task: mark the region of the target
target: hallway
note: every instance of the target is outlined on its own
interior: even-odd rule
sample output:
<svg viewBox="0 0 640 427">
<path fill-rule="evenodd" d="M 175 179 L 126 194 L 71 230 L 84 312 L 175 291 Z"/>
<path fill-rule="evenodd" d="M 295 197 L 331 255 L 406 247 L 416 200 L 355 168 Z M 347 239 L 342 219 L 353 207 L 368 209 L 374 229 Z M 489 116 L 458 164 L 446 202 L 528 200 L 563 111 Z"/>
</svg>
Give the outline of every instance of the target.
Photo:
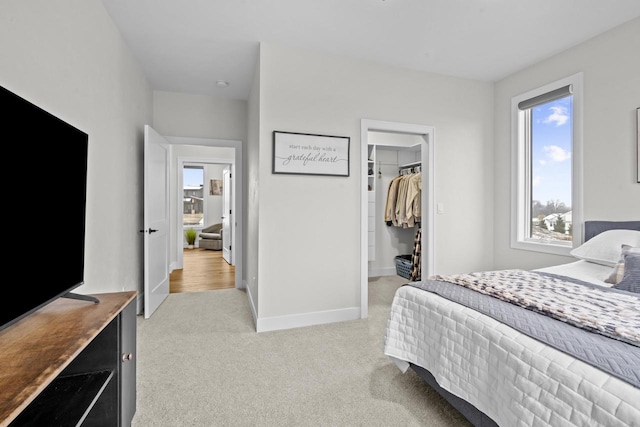
<svg viewBox="0 0 640 427">
<path fill-rule="evenodd" d="M 210 290 L 229 289 L 235 288 L 235 266 L 230 265 L 222 258 L 222 251 L 218 251 L 195 248 L 196 249 L 184 249 L 183 256 L 183 269 L 173 271 L 170 275 L 170 293 L 197 292 Z"/>
</svg>

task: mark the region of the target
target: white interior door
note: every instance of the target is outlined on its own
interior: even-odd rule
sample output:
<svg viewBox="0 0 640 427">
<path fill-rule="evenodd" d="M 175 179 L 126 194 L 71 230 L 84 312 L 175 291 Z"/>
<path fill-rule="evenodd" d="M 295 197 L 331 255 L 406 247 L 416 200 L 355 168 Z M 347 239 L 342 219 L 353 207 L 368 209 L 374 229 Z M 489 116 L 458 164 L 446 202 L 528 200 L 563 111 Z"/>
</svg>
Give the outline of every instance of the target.
<svg viewBox="0 0 640 427">
<path fill-rule="evenodd" d="M 231 225 L 232 223 L 231 195 L 232 191 L 231 178 L 231 171 L 229 167 L 226 167 L 223 171 L 223 205 L 222 214 L 223 236 L 222 234 L 223 257 L 227 263 L 232 264 L 232 253 L 231 249 L 232 235 L 231 237 L 232 229 Z"/>
<path fill-rule="evenodd" d="M 169 294 L 169 168 L 169 142 L 149 126 L 145 124 L 144 159 L 144 231 L 144 284 L 144 318 L 149 318 L 166 298 Z"/>
</svg>

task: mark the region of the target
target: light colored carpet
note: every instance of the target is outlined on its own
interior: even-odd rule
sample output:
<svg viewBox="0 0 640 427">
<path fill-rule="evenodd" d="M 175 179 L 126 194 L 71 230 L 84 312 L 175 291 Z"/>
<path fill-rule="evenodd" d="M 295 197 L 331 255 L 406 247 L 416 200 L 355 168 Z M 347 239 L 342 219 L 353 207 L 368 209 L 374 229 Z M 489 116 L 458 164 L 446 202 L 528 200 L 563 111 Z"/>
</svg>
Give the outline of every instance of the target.
<svg viewBox="0 0 640 427">
<path fill-rule="evenodd" d="M 466 426 L 471 425 L 411 370 L 403 375 L 382 352 L 384 329 L 395 290 L 406 281 L 399 276 L 372 278 L 369 283 L 369 318 L 360 320 L 271 332 L 255 333 L 246 292 L 234 289 L 193 293 L 171 294 L 149 320 L 138 316 L 137 375 L 137 410 L 133 422 L 133 427 L 164 426 Z"/>
</svg>

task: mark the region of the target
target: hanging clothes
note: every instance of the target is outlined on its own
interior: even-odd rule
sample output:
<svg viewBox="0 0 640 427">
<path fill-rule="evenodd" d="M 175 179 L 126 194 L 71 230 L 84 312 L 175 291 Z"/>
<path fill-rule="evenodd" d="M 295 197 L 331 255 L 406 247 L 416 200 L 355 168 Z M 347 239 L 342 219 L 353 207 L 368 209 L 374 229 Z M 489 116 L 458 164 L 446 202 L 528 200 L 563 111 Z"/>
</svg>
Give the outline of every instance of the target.
<svg viewBox="0 0 640 427">
<path fill-rule="evenodd" d="M 385 208 L 385 214 L 384 219 L 385 223 L 389 226 L 398 224 L 397 223 L 395 211 L 395 207 L 398 195 L 398 187 L 401 180 L 403 176 L 398 176 L 390 182 L 387 193 L 387 198 Z"/>
<path fill-rule="evenodd" d="M 391 180 L 388 187 L 384 218 L 386 225 L 407 228 L 416 228 L 416 234 L 414 238 L 414 244 L 412 253 L 410 257 L 411 263 L 410 276 L 410 280 L 415 281 L 421 280 L 421 202 L 422 179 L 421 167 L 417 166 L 399 169 L 399 175 Z"/>
<path fill-rule="evenodd" d="M 387 225 L 408 228 L 414 227 L 416 223 L 419 223 L 421 218 L 421 188 L 422 178 L 420 172 L 412 173 L 402 173 L 391 181 L 388 188 L 384 220 Z"/>
<path fill-rule="evenodd" d="M 396 222 L 394 225 L 403 227 L 407 229 L 408 225 L 406 222 L 406 199 L 409 185 L 410 175 L 405 175 L 400 178 L 397 199 L 395 205 L 395 212 Z"/>
<path fill-rule="evenodd" d="M 409 227 L 413 227 L 417 223 L 421 222 L 421 190 L 422 178 L 421 173 L 414 173 L 409 176 L 407 186 L 407 194 L 405 200 L 405 212 L 404 221 Z"/>
</svg>

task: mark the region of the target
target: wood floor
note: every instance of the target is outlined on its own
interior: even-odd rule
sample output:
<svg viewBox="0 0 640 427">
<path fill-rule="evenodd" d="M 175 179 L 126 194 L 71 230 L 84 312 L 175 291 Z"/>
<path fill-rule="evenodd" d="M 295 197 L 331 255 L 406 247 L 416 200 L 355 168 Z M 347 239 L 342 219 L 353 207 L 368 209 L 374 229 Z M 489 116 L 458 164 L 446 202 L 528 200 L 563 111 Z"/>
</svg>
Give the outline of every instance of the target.
<svg viewBox="0 0 640 427">
<path fill-rule="evenodd" d="M 195 292 L 223 289 L 230 289 L 235 288 L 235 267 L 227 263 L 222 257 L 222 251 L 218 251 L 195 248 L 196 249 L 185 249 L 183 253 L 183 269 L 179 270 L 174 270 L 170 275 L 170 293 Z"/>
</svg>

